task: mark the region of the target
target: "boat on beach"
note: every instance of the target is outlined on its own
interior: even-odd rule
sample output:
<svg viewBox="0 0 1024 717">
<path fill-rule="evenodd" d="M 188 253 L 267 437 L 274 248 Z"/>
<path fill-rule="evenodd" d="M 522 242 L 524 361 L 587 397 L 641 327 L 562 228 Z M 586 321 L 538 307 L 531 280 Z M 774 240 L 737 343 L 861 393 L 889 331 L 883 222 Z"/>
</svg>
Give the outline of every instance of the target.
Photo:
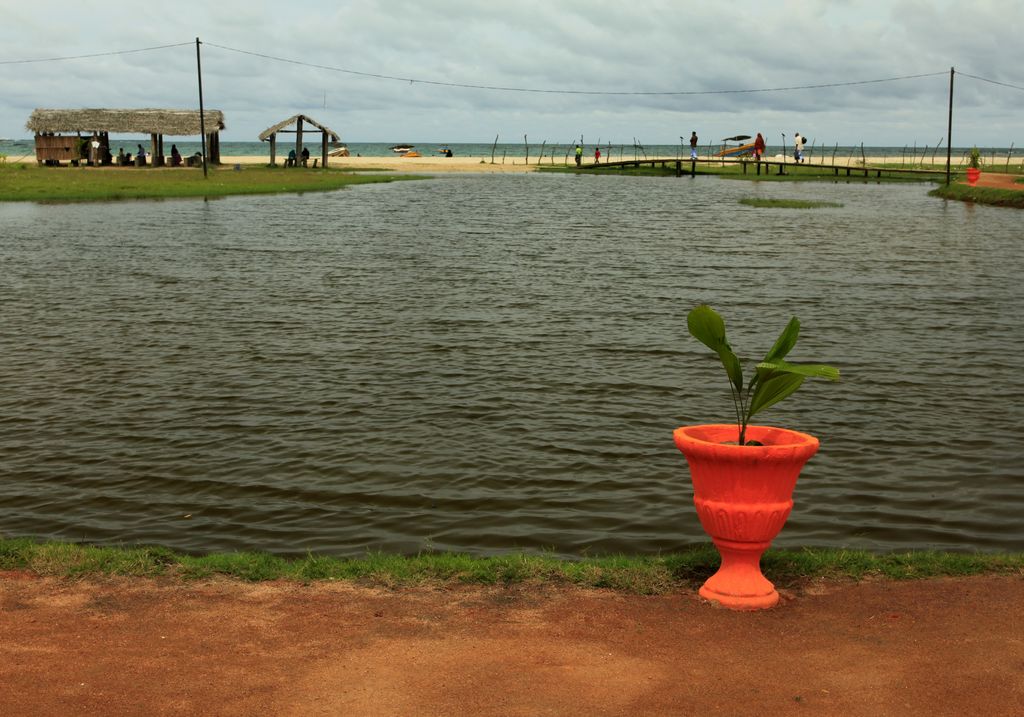
<svg viewBox="0 0 1024 717">
<path fill-rule="evenodd" d="M 751 142 L 732 147 L 727 144 L 730 142 L 742 142 L 751 138 L 751 135 L 737 135 L 733 137 L 722 139 L 723 144 L 722 149 L 713 156 L 719 157 L 739 157 L 753 154 L 755 144 Z"/>
<path fill-rule="evenodd" d="M 390 150 L 398 154 L 405 154 L 413 149 L 414 145 L 408 144 L 398 144 L 391 147 L 390 146 Z"/>
</svg>

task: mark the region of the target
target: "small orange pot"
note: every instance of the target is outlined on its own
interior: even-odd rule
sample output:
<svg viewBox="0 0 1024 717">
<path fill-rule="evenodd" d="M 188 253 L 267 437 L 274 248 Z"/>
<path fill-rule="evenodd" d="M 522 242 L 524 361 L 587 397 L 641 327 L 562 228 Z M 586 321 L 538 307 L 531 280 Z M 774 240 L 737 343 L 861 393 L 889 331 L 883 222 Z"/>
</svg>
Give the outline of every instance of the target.
<svg viewBox="0 0 1024 717">
<path fill-rule="evenodd" d="M 968 167 L 966 171 L 967 171 L 967 176 L 969 186 L 975 186 L 979 179 L 981 174 L 981 170 L 973 167 Z"/>
<path fill-rule="evenodd" d="M 688 461 L 694 489 L 694 501 L 700 522 L 720 553 L 722 560 L 719 570 L 703 584 L 699 592 L 702 597 L 732 609 L 751 610 L 768 608 L 777 604 L 779 597 L 774 586 L 760 571 L 760 558 L 780 531 L 793 506 L 792 495 L 800 469 L 818 449 L 819 440 L 809 434 L 766 426 L 748 426 L 746 438 L 765 444 L 761 446 L 726 445 L 739 437 L 735 423 L 681 427 L 674 431 L 674 441 Z"/>
</svg>

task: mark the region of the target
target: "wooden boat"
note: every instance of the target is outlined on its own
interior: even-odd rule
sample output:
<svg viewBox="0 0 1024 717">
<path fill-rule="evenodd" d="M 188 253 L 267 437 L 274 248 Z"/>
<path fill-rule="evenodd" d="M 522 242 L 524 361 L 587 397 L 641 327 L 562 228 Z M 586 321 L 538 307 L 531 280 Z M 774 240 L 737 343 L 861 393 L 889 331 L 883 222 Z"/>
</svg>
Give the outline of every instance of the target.
<svg viewBox="0 0 1024 717">
<path fill-rule="evenodd" d="M 742 142 L 751 138 L 749 135 L 739 135 L 732 137 L 723 139 L 723 148 L 713 156 L 719 157 L 739 157 L 753 154 L 755 144 L 751 142 L 733 147 L 728 146 L 728 142 Z"/>
</svg>

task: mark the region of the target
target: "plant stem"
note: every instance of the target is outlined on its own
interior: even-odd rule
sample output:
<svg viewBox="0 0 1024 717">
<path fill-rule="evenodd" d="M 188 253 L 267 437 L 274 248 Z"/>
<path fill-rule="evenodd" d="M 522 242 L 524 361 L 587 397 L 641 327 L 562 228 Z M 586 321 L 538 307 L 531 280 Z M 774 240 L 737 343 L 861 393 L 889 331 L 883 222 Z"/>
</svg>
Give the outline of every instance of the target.
<svg viewBox="0 0 1024 717">
<path fill-rule="evenodd" d="M 745 430 L 743 418 L 745 411 L 743 399 L 743 393 L 730 384 L 734 402 L 734 407 L 736 414 L 736 421 L 739 428 L 738 441 L 738 445 L 743 445 Z"/>
</svg>

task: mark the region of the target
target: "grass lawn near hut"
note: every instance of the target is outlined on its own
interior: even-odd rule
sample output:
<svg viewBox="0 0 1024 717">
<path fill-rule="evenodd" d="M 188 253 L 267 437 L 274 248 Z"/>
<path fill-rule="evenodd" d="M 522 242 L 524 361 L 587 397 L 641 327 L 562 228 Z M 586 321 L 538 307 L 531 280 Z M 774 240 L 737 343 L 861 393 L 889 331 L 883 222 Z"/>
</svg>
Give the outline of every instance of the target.
<svg viewBox="0 0 1024 717">
<path fill-rule="evenodd" d="M 338 170 L 252 166 L 223 165 L 210 168 L 206 178 L 201 168 L 71 167 L 45 167 L 28 164 L 0 164 L 0 201 L 76 202 L 89 201 L 110 201 L 140 199 L 207 198 L 236 195 L 330 191 L 354 185 L 410 179 L 406 176 L 356 175 Z"/>
</svg>

